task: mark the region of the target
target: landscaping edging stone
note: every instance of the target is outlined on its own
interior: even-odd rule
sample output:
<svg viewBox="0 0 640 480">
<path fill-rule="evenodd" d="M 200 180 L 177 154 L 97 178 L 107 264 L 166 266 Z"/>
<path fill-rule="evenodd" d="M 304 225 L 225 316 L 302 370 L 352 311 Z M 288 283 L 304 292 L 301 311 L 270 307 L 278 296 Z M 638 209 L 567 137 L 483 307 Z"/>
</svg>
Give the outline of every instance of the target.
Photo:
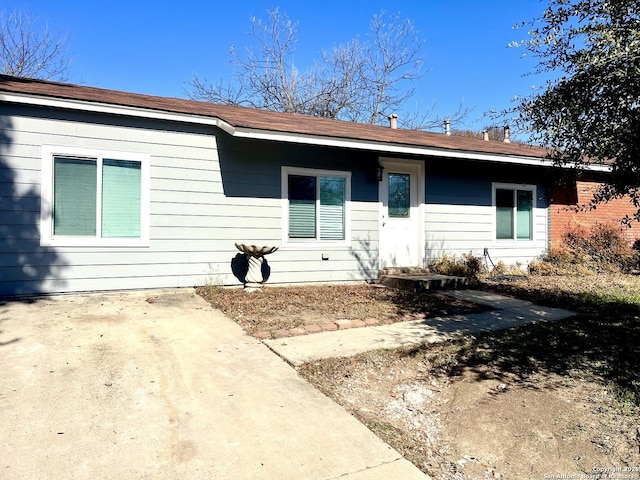
<svg viewBox="0 0 640 480">
<path fill-rule="evenodd" d="M 361 328 L 371 326 L 382 325 L 423 319 L 427 316 L 423 314 L 414 314 L 412 315 L 406 315 L 393 320 L 391 319 L 380 320 L 373 318 L 369 318 L 362 320 L 339 319 L 334 321 L 321 324 L 314 324 L 287 329 L 269 330 L 263 330 L 252 333 L 251 336 L 261 340 L 265 340 L 306 335 L 316 333 L 356 328 Z"/>
</svg>

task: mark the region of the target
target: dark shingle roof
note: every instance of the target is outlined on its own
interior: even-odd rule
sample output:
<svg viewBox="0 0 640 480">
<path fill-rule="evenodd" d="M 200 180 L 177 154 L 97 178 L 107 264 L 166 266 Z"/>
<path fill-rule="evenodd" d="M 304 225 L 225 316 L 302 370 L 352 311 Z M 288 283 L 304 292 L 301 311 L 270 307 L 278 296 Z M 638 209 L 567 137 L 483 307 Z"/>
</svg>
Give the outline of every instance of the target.
<svg viewBox="0 0 640 480">
<path fill-rule="evenodd" d="M 299 115 L 254 109 L 245 107 L 222 105 L 176 98 L 162 97 L 69 84 L 0 75 L 0 93 L 5 92 L 40 97 L 79 101 L 86 103 L 130 107 L 169 113 L 209 117 L 222 120 L 235 128 L 324 137 L 331 137 L 346 140 L 366 141 L 388 145 L 418 147 L 523 157 L 542 158 L 545 154 L 545 149 L 514 143 L 505 143 L 497 141 L 486 141 L 475 138 L 412 130 L 400 129 Z"/>
</svg>

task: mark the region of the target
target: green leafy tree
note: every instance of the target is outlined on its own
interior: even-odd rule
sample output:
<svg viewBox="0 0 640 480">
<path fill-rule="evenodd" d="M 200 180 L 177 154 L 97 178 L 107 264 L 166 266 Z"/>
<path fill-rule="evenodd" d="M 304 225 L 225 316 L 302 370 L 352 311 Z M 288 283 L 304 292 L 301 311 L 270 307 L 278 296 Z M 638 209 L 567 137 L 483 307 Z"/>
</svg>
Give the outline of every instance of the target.
<svg viewBox="0 0 640 480">
<path fill-rule="evenodd" d="M 518 125 L 531 133 L 531 140 L 550 148 L 550 155 L 558 164 L 582 166 L 588 163 L 610 164 L 612 169 L 610 180 L 598 192 L 594 198 L 594 204 L 629 194 L 639 211 L 635 216 L 640 221 L 640 0 L 549 0 L 548 5 L 541 17 L 523 25 L 529 28 L 529 39 L 518 43 L 539 60 L 536 73 L 551 74 L 554 79 L 548 82 L 544 89 L 520 101 L 516 109 Z"/>
</svg>

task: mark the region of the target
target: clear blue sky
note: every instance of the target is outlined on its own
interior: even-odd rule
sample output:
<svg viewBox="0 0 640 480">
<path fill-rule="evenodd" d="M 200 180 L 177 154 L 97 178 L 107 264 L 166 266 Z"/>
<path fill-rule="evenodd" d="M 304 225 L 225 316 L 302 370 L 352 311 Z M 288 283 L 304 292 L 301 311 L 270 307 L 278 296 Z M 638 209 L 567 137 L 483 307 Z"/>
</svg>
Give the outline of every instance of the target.
<svg viewBox="0 0 640 480">
<path fill-rule="evenodd" d="M 373 15 L 383 10 L 412 20 L 425 42 L 425 66 L 428 71 L 417 87 L 414 100 L 428 106 L 435 100 L 437 113 L 445 114 L 455 110 L 460 103 L 474 109 L 465 127 L 480 129 L 489 122 L 481 117 L 486 110 L 510 107 L 513 96 L 529 94 L 536 78 L 522 76 L 534 68 L 533 60 L 521 58 L 523 50 L 506 47 L 509 42 L 524 38 L 526 31 L 512 29 L 515 22 L 531 20 L 542 12 L 546 3 L 536 0 L 318 0 L 314 1 L 298 0 L 262 1 L 256 0 L 216 1 L 194 0 L 173 1 L 161 0 L 93 1 L 69 0 L 4 0 L 2 10 L 20 8 L 47 22 L 53 31 L 68 33 L 67 51 L 73 58 L 69 80 L 73 83 L 155 95 L 185 97 L 185 84 L 195 72 L 214 80 L 229 75 L 228 55 L 231 45 L 242 47 L 248 44 L 249 19 L 251 15 L 266 18 L 266 11 L 276 5 L 293 20 L 299 21 L 296 63 L 301 69 L 323 49 L 365 34 Z"/>
</svg>

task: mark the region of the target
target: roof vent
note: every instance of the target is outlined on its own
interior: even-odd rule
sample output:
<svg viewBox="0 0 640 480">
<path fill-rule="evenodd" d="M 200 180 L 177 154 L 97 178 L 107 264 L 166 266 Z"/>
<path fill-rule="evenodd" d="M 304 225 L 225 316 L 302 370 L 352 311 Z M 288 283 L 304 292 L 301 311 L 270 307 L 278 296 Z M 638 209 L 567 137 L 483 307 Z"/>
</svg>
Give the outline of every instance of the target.
<svg viewBox="0 0 640 480">
<path fill-rule="evenodd" d="M 444 122 L 444 133 L 447 135 L 451 135 L 451 130 L 450 125 L 451 127 L 451 121 L 448 119 L 447 118 Z"/>
<path fill-rule="evenodd" d="M 398 116 L 395 114 L 390 114 L 388 117 L 388 119 L 390 123 L 390 128 L 393 129 L 397 129 L 397 120 Z"/>
<path fill-rule="evenodd" d="M 510 130 L 509 126 L 505 126 L 504 129 L 504 137 L 503 142 L 506 143 L 511 143 L 510 138 Z"/>
<path fill-rule="evenodd" d="M 485 141 L 489 141 L 489 134 L 487 129 L 485 129 L 482 131 L 483 135 L 483 140 Z"/>
</svg>

